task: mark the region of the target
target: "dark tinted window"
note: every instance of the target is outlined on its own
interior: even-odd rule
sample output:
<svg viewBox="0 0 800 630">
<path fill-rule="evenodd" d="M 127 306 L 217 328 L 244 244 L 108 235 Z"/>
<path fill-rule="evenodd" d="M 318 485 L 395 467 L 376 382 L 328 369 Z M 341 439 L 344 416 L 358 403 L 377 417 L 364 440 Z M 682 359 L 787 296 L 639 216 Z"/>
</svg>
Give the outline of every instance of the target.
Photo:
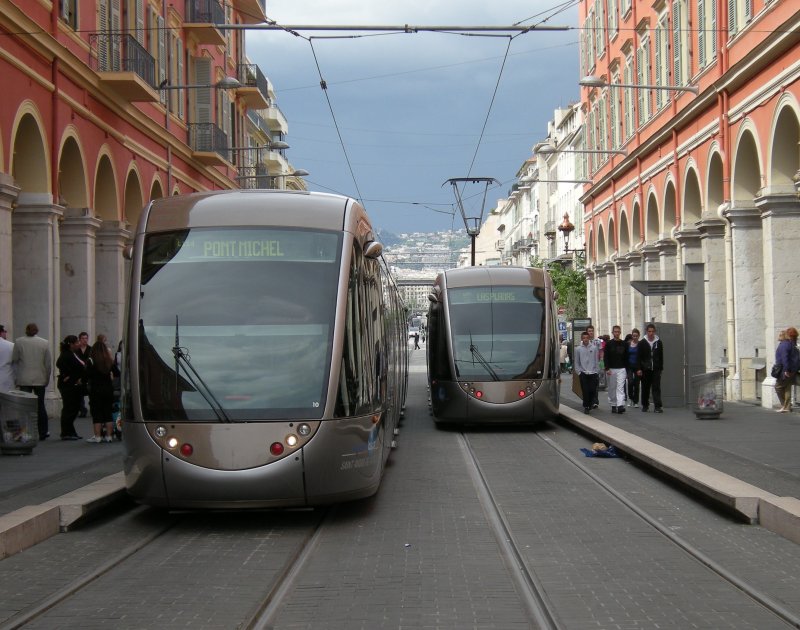
<svg viewBox="0 0 800 630">
<path fill-rule="evenodd" d="M 329 369 L 342 236 L 337 233 L 265 229 L 197 229 L 150 236 L 146 239 L 142 273 L 139 337 L 141 396 L 145 420 L 206 420 L 218 418 L 217 404 L 232 421 L 251 421 L 289 417 L 320 417 L 324 408 Z"/>
<path fill-rule="evenodd" d="M 454 361 L 458 380 L 508 380 L 541 378 L 544 367 L 544 305 L 539 291 L 532 287 L 504 286 L 448 289 L 450 327 Z"/>
</svg>

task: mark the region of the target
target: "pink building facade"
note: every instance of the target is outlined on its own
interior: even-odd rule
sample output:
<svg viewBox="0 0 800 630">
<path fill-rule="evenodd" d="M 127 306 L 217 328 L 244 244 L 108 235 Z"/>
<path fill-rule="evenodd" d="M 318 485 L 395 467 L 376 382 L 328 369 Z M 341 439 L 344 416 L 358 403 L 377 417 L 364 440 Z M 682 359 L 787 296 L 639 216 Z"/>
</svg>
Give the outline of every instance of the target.
<svg viewBox="0 0 800 630">
<path fill-rule="evenodd" d="M 587 282 L 590 314 L 601 333 L 620 323 L 624 330 L 652 321 L 684 324 L 688 369 L 693 373 L 725 368 L 727 397 L 772 406 L 774 381 L 768 376 L 779 331 L 800 322 L 800 294 L 792 255 L 800 246 L 800 4 L 790 0 L 583 0 L 581 6 L 581 74 L 600 78 L 610 86 L 582 87 L 586 148 L 597 150 L 624 149 L 627 155 L 592 155 L 585 165 L 592 180 L 581 199 L 587 247 Z M 630 285 L 635 280 L 685 280 L 686 296 L 644 296 Z M 613 87 L 614 83 L 655 88 Z"/>
</svg>

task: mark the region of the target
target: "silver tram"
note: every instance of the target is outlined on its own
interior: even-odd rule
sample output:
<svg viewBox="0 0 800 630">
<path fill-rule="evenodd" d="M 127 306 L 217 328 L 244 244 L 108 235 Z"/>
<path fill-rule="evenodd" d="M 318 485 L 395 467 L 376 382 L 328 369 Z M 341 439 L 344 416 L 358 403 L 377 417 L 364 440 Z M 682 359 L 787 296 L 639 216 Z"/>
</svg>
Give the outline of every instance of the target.
<svg viewBox="0 0 800 630">
<path fill-rule="evenodd" d="M 141 503 L 170 508 L 227 508 L 313 506 L 367 497 L 378 489 L 403 410 L 407 385 L 407 344 L 404 308 L 364 209 L 352 199 L 328 194 L 261 190 L 202 193 L 158 199 L 145 208 L 137 229 L 132 254 L 132 273 L 124 347 L 123 396 L 124 472 L 128 494 Z"/>
<path fill-rule="evenodd" d="M 436 423 L 537 423 L 557 416 L 560 396 L 559 350 L 554 293 L 549 275 L 542 269 L 506 267 L 469 267 L 449 270 L 438 275 L 429 299 L 427 358 L 431 409 Z"/>
</svg>

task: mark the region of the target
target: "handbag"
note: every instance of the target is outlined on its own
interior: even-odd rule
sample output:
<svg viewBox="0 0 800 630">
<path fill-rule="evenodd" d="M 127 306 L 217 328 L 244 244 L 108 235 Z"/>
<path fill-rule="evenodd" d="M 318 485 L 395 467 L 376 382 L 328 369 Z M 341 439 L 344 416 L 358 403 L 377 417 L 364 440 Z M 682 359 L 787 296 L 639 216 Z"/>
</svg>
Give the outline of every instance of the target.
<svg viewBox="0 0 800 630">
<path fill-rule="evenodd" d="M 783 371 L 784 373 L 783 367 L 781 363 L 777 363 L 773 365 L 771 372 L 771 376 L 774 378 L 779 379 L 783 376 Z"/>
</svg>

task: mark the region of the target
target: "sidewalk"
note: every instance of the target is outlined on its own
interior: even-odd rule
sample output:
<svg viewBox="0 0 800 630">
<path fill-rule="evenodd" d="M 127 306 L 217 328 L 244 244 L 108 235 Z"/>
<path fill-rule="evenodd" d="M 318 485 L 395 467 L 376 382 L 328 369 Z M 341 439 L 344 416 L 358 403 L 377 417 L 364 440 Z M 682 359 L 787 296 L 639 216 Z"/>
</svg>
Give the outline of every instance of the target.
<svg viewBox="0 0 800 630">
<path fill-rule="evenodd" d="M 753 405 L 725 401 L 721 418 L 699 421 L 688 407 L 664 408 L 662 415 L 627 406 L 625 414 L 611 414 L 607 392 L 600 392 L 600 407 L 587 415 L 583 413 L 581 401 L 566 386 L 562 385 L 561 413 L 563 419 L 578 428 L 616 447 L 629 455 L 718 502 L 731 508 L 742 516 L 800 543 L 800 413 L 779 414 L 772 410 Z"/>
</svg>

